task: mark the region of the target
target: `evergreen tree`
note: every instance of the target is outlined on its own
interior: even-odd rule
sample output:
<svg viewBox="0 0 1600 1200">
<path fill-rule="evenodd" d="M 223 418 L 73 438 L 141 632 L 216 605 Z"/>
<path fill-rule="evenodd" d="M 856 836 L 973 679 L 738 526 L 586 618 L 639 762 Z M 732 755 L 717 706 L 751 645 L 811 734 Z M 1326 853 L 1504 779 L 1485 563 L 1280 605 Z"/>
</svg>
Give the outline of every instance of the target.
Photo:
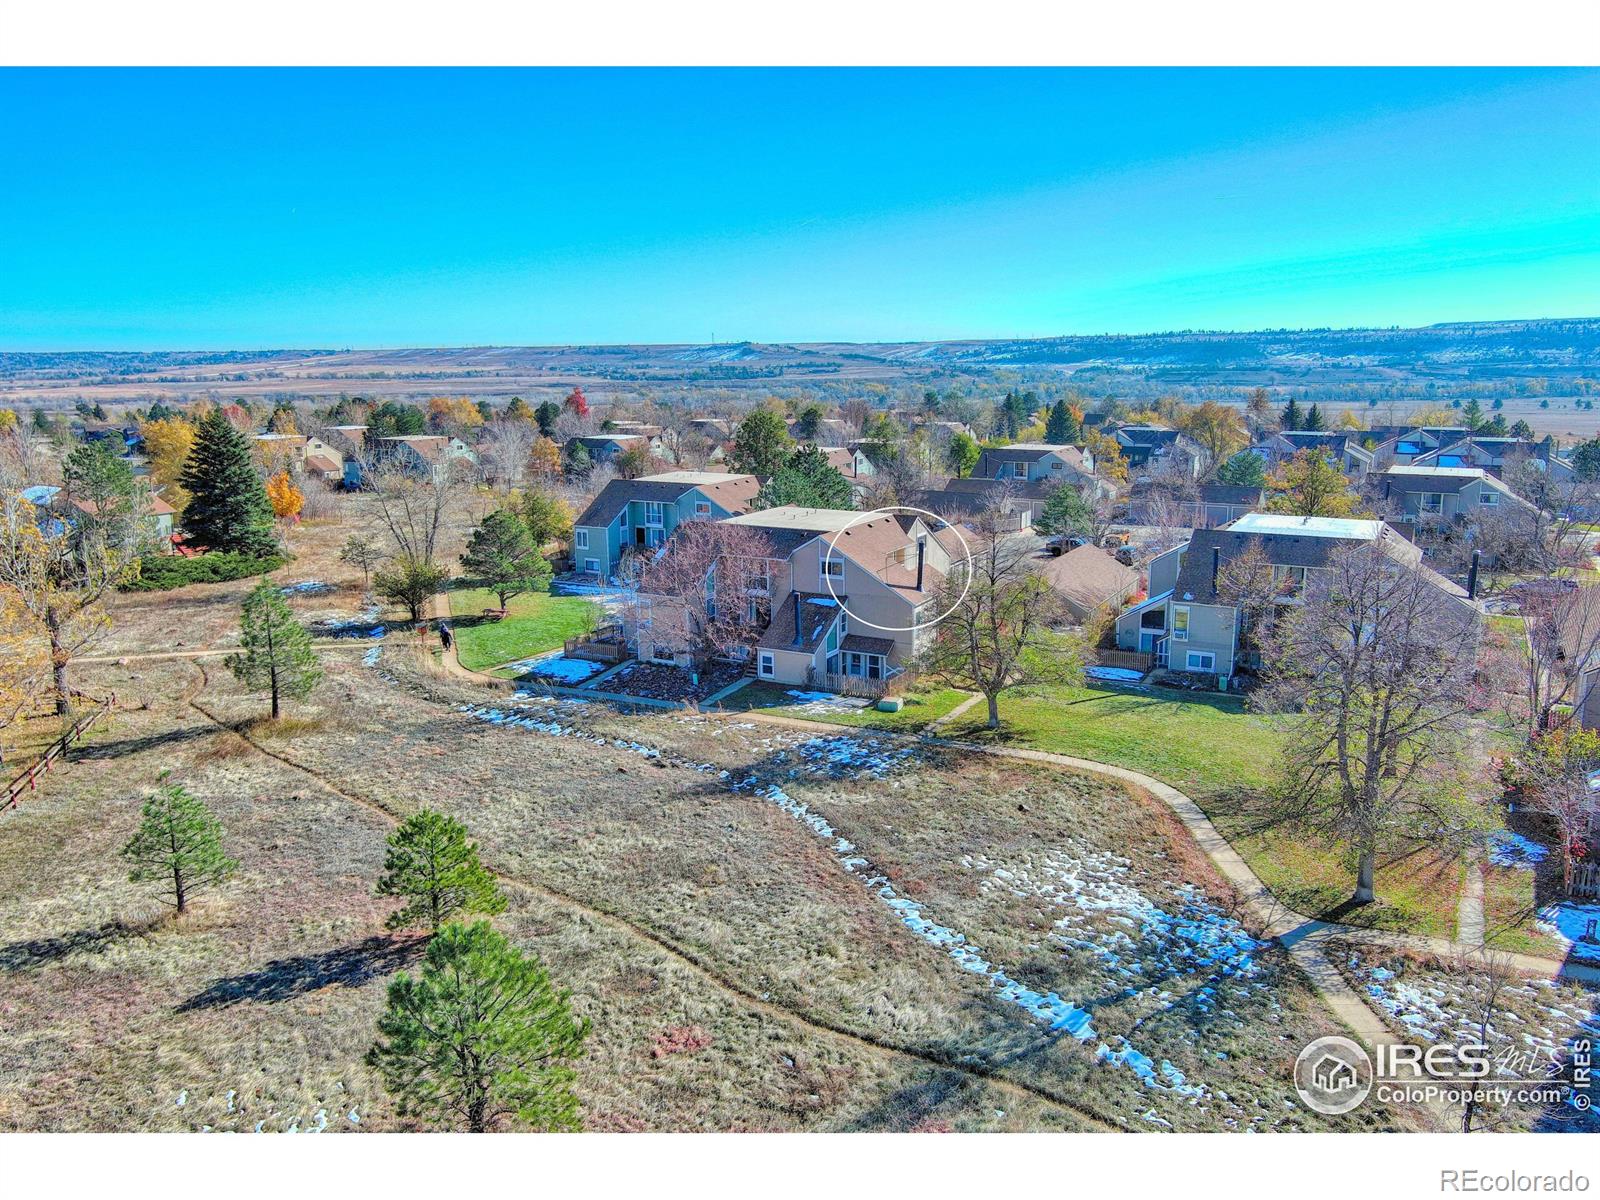
<svg viewBox="0 0 1600 1200">
<path fill-rule="evenodd" d="M 964 432 L 956 432 L 951 438 L 946 451 L 947 464 L 952 472 L 959 477 L 967 477 L 981 457 L 981 447 L 971 435 Z"/>
<path fill-rule="evenodd" d="M 1055 489 L 1048 498 L 1034 526 L 1037 531 L 1046 536 L 1069 535 L 1086 536 L 1092 528 L 1093 510 L 1076 487 L 1064 484 Z"/>
<path fill-rule="evenodd" d="M 556 425 L 561 412 L 561 407 L 552 402 L 546 401 L 539 404 L 534 411 L 534 417 L 541 435 L 552 439 L 556 433 Z"/>
<path fill-rule="evenodd" d="M 775 475 L 788 461 L 791 448 L 791 440 L 784 422 L 777 414 L 765 409 L 758 409 L 749 413 L 741 422 L 734 435 L 732 452 L 729 458 L 731 468 L 736 472 L 765 476 Z"/>
<path fill-rule="evenodd" d="M 387 1007 L 377 1026 L 380 1038 L 366 1057 L 397 1101 L 401 1115 L 422 1117 L 440 1126 L 485 1133 L 512 1116 L 538 1131 L 578 1131 L 582 1125 L 569 1062 L 581 1057 L 589 1022 L 573 1015 L 568 992 L 557 989 L 536 957 L 523 955 L 485 921 L 466 926 L 451 924 L 430 941 L 418 978 L 402 971 L 389 986 Z"/>
<path fill-rule="evenodd" d="M 388 853 L 375 894 L 406 897 L 408 904 L 389 918 L 386 926 L 392 930 L 425 924 L 434 932 L 458 913 L 496 914 L 505 910 L 506 901 L 492 875 L 481 865 L 476 844 L 468 841 L 466 826 L 447 816 L 424 808 L 406 819 L 388 839 Z"/>
<path fill-rule="evenodd" d="M 1302 416 L 1296 398 L 1291 396 L 1282 411 L 1280 422 L 1281 428 L 1285 431 L 1298 431 L 1301 427 Z"/>
<path fill-rule="evenodd" d="M 424 411 L 415 405 L 386 401 L 372 410 L 368 416 L 365 437 L 369 442 L 385 437 L 401 437 L 422 435 L 425 431 L 427 420 Z"/>
<path fill-rule="evenodd" d="M 1592 482 L 1600 478 L 1600 435 L 1576 445 L 1571 454 L 1571 461 L 1577 477 L 1584 482 Z"/>
<path fill-rule="evenodd" d="M 754 508 L 763 509 L 789 505 L 805 507 L 847 510 L 853 508 L 853 492 L 849 480 L 829 463 L 827 455 L 815 445 L 804 445 L 794 452 L 786 464 L 763 485 L 754 500 Z"/>
<path fill-rule="evenodd" d="M 513 396 L 507 406 L 504 415 L 507 419 L 530 421 L 535 420 L 535 416 L 521 396 Z"/>
<path fill-rule="evenodd" d="M 824 412 L 818 404 L 810 404 L 802 408 L 795 422 L 793 433 L 796 438 L 805 441 L 815 441 L 819 434 Z"/>
<path fill-rule="evenodd" d="M 182 518 L 184 531 L 193 542 L 212 551 L 232 552 L 260 558 L 273 554 L 277 548 L 273 530 L 274 516 L 265 488 L 252 463 L 249 444 L 219 408 L 211 410 L 199 424 L 195 442 L 179 483 L 190 498 Z"/>
<path fill-rule="evenodd" d="M 1462 411 L 1462 422 L 1469 430 L 1476 431 L 1484 424 L 1485 420 L 1482 408 L 1478 400 L 1474 397 L 1468 400 Z"/>
<path fill-rule="evenodd" d="M 295 618 L 279 588 L 264 577 L 243 601 L 241 627 L 241 653 L 228 655 L 223 662 L 250 691 L 270 691 L 272 719 L 280 717 L 280 697 L 304 699 L 319 682 L 322 674 L 309 632 Z"/>
<path fill-rule="evenodd" d="M 1266 484 L 1266 473 L 1264 461 L 1261 456 L 1247 449 L 1238 452 L 1225 461 L 1218 470 L 1217 475 L 1218 482 L 1226 485 L 1244 487 L 1260 487 Z"/>
<path fill-rule="evenodd" d="M 1324 419 L 1319 406 L 1314 402 L 1306 412 L 1303 429 L 1307 431 L 1316 432 L 1323 431 L 1326 427 Z"/>
<path fill-rule="evenodd" d="M 515 513 L 502 509 L 489 514 L 474 532 L 461 561 L 469 576 L 496 594 L 503 610 L 512 597 L 528 592 L 546 590 L 552 576 L 552 570 L 535 544 L 526 525 Z"/>
<path fill-rule="evenodd" d="M 1055 445 L 1073 444 L 1078 438 L 1080 433 L 1080 427 L 1065 399 L 1058 399 L 1051 409 L 1047 420 L 1045 440 L 1048 444 Z"/>
<path fill-rule="evenodd" d="M 420 622 L 423 608 L 449 577 L 447 573 L 433 562 L 410 555 L 402 555 L 395 558 L 387 568 L 375 572 L 372 579 L 373 589 L 381 598 L 406 607 L 412 622 Z"/>
<path fill-rule="evenodd" d="M 1509 432 L 1510 436 L 1525 440 L 1534 440 L 1534 430 L 1525 420 L 1520 419 L 1510 427 Z"/>
<path fill-rule="evenodd" d="M 363 573 L 363 593 L 370 591 L 370 576 L 372 569 L 380 563 L 386 555 L 368 534 L 358 533 L 348 538 L 339 555 L 341 561 L 361 569 Z"/>
<path fill-rule="evenodd" d="M 535 546 L 541 549 L 552 543 L 564 545 L 571 540 L 575 515 L 571 505 L 555 494 L 539 486 L 530 486 L 523 495 L 518 513 Z"/>
<path fill-rule="evenodd" d="M 152 882 L 164 884 L 168 899 L 180 914 L 186 911 L 188 900 L 198 891 L 216 886 L 231 876 L 239 864 L 224 853 L 221 844 L 222 825 L 203 803 L 178 784 L 164 784 L 144 803 L 140 827 L 120 853 L 132 864 L 129 877 L 133 883 Z"/>
</svg>

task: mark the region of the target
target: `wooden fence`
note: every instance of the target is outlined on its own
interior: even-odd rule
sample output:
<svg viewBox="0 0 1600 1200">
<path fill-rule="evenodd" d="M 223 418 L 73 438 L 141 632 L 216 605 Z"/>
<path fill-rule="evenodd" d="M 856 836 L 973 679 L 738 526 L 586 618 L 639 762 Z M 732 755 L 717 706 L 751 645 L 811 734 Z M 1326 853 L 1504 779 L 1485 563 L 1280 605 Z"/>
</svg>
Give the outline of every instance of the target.
<svg viewBox="0 0 1600 1200">
<path fill-rule="evenodd" d="M 10 782 L 0 794 L 0 811 L 16 807 L 25 793 L 37 790 L 39 776 L 49 773 L 52 763 L 93 726 L 110 712 L 116 702 L 113 694 L 98 703 L 94 710 L 74 721 L 73 725 L 48 747 L 44 754 Z"/>
<path fill-rule="evenodd" d="M 1094 659 L 1102 666 L 1147 671 L 1152 667 L 1154 658 L 1153 654 L 1109 649 L 1097 649 L 1091 652 Z"/>
<path fill-rule="evenodd" d="M 1574 869 L 1572 890 L 1575 895 L 1592 896 L 1600 895 L 1600 864 L 1592 862 L 1579 865 Z"/>
</svg>

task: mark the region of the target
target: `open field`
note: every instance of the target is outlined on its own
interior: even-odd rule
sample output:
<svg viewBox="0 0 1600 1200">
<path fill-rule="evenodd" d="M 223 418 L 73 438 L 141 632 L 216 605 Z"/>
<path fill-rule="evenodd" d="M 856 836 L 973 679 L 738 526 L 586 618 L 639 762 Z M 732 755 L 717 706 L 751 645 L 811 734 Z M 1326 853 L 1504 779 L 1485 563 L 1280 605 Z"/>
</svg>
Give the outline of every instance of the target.
<svg viewBox="0 0 1600 1200">
<path fill-rule="evenodd" d="M 1051 686 L 1020 688 L 1001 701 L 1002 728 L 996 733 L 986 729 L 986 714 L 976 707 L 939 731 L 952 738 L 1020 745 L 1118 765 L 1146 773 L 1186 792 L 1195 799 L 1279 898 L 1298 911 L 1312 916 L 1330 913 L 1351 924 L 1454 937 L 1461 867 L 1451 859 L 1420 853 L 1379 858 L 1376 903 L 1351 910 L 1341 908 L 1354 886 L 1355 862 L 1348 853 L 1261 821 L 1259 794 L 1273 776 L 1280 736 L 1269 719 L 1247 713 L 1239 700 L 1193 697 L 1166 690 Z"/>
<path fill-rule="evenodd" d="M 325 685 L 274 728 L 214 660 L 86 665 L 84 676 L 137 704 L 25 807 L 0 819 L 0 969 L 6 977 L 0 1037 L 0 1123 L 13 1129 L 398 1128 L 400 1123 L 362 1064 L 386 978 L 417 951 L 380 928 L 389 905 L 370 896 L 391 821 L 423 803 L 455 813 L 469 824 L 513 901 L 501 927 L 543 957 L 597 1027 L 578 1084 L 592 1129 L 806 1129 L 1359 1128 L 1362 1121 L 1412 1125 L 1410 1113 L 1326 1120 L 1286 1105 L 1292 1057 L 1304 1040 L 1335 1028 L 1302 977 L 1233 918 L 1233 897 L 1159 805 L 1098 779 L 968 757 L 883 759 L 871 737 L 842 730 L 838 744 L 685 714 L 629 715 L 599 704 L 547 701 L 547 723 L 585 736 L 499 725 L 459 706 L 483 704 L 485 694 L 436 677 L 391 634 L 376 669 L 330 655 Z M 169 768 L 216 808 L 242 874 L 178 923 L 126 880 L 115 852 L 135 824 L 140 790 Z M 779 780 L 789 805 L 833 824 L 831 840 L 771 798 Z"/>
<path fill-rule="evenodd" d="M 563 647 L 564 641 L 593 629 L 599 606 L 579 597 L 549 595 L 545 593 L 527 593 L 511 598 L 505 619 L 489 620 L 482 615 L 486 609 L 499 609 L 498 597 L 482 588 L 458 588 L 448 592 L 460 663 L 469 670 L 483 670 Z"/>
</svg>

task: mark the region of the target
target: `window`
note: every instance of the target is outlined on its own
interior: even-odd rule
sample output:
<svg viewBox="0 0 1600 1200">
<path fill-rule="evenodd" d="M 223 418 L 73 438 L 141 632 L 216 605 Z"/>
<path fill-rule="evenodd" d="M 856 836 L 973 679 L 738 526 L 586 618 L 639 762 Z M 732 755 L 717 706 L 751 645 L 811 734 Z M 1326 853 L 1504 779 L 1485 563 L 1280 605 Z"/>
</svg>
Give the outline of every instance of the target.
<svg viewBox="0 0 1600 1200">
<path fill-rule="evenodd" d="M 1051 463 L 1051 471 L 1062 471 L 1064 464 L 1060 461 L 1055 461 Z"/>
<path fill-rule="evenodd" d="M 836 592 L 838 585 L 843 582 L 844 570 L 844 564 L 842 558 L 836 558 L 828 556 L 829 552 L 825 550 L 821 565 L 821 587 L 826 592 L 831 581 Z"/>
<path fill-rule="evenodd" d="M 662 502 L 645 502 L 645 522 L 647 526 L 659 527 L 664 524 L 663 507 Z"/>
<path fill-rule="evenodd" d="M 775 674 L 774 654 L 768 652 L 760 652 L 758 663 L 758 674 L 765 678 L 772 678 Z"/>
<path fill-rule="evenodd" d="M 1215 654 L 1208 652 L 1188 651 L 1186 658 L 1187 669 L 1193 671 L 1210 672 L 1215 670 Z"/>
<path fill-rule="evenodd" d="M 1186 641 L 1189 637 L 1189 623 L 1190 611 L 1188 607 L 1174 606 L 1172 613 L 1172 630 L 1171 637 L 1178 641 Z"/>
<path fill-rule="evenodd" d="M 585 550 L 589 549 L 589 537 L 587 529 L 577 529 L 575 532 L 575 540 L 574 544 L 576 549 Z"/>
<path fill-rule="evenodd" d="M 1425 513 L 1438 513 L 1442 511 L 1443 493 L 1422 493 L 1420 500 L 1420 510 Z"/>
<path fill-rule="evenodd" d="M 598 559 L 588 558 L 585 561 L 585 571 L 597 575 L 600 573 L 600 563 Z"/>
<path fill-rule="evenodd" d="M 696 501 L 694 513 L 698 516 L 709 516 L 711 512 L 711 506 L 709 502 L 705 501 Z"/>
<path fill-rule="evenodd" d="M 660 547 L 664 541 L 664 530 L 658 527 L 651 527 L 646 530 L 646 546 L 653 548 Z"/>
<path fill-rule="evenodd" d="M 1498 504 L 1498 494 L 1489 490 L 1482 490 L 1479 495 L 1479 504 L 1486 506 L 1494 506 Z"/>
</svg>

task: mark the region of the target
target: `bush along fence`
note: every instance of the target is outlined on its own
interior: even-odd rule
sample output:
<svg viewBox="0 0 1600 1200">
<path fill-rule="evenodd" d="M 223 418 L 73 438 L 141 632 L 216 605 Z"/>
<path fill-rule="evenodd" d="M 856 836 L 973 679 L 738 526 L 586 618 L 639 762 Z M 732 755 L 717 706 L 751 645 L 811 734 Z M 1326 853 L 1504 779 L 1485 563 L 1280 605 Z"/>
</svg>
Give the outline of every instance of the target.
<svg viewBox="0 0 1600 1200">
<path fill-rule="evenodd" d="M 112 710 L 116 701 L 114 693 L 102 701 L 89 713 L 80 717 L 26 769 L 8 783 L 0 796 L 0 812 L 16 807 L 24 794 L 37 790 L 39 776 L 50 773 L 52 763 Z"/>
</svg>

